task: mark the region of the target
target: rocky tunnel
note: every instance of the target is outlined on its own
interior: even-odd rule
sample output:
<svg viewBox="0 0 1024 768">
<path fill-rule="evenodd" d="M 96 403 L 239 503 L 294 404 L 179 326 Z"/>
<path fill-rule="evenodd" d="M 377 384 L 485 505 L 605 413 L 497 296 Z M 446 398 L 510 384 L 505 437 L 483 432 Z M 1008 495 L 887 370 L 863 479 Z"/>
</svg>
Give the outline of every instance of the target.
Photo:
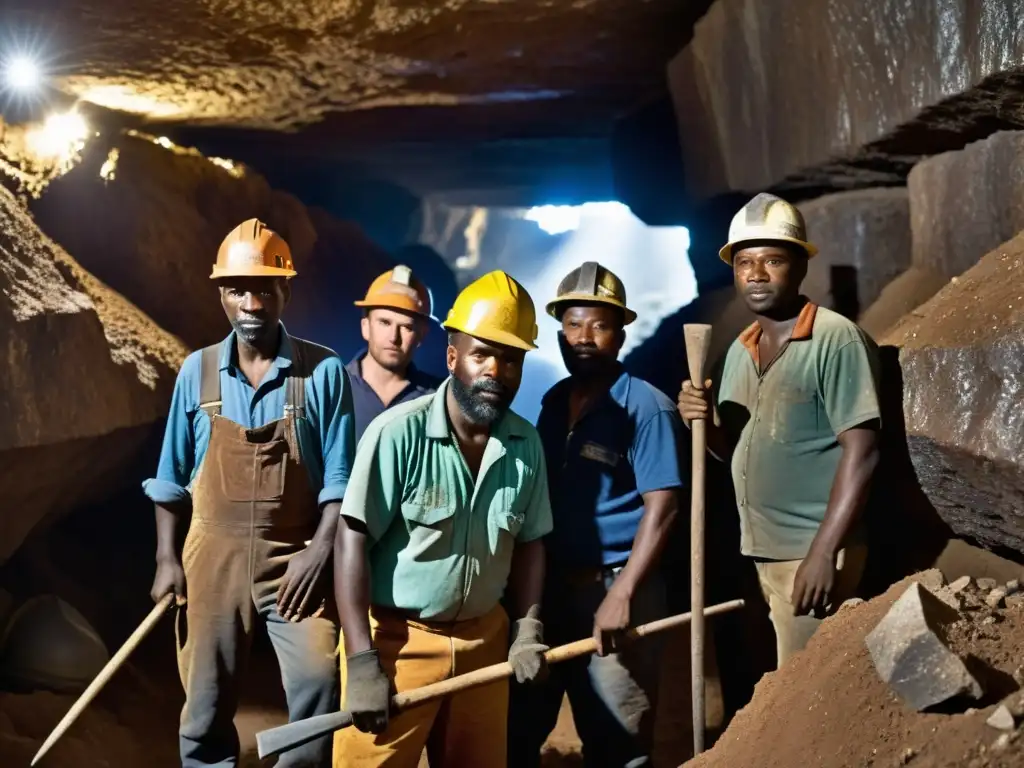
<svg viewBox="0 0 1024 768">
<path fill-rule="evenodd" d="M 1024 431 L 1021 418 L 1024 227 L 1024 12 L 1014 0 L 766 3 L 753 0 L 345 2 L 251 3 L 187 0 L 135 5 L 89 0 L 79 4 L 4 2 L 0 51 L 6 82 L 0 101 L 0 332 L 3 336 L 0 553 L 0 763 L 25 765 L 80 691 L 150 609 L 154 538 L 152 507 L 140 489 L 154 469 L 176 374 L 188 353 L 224 338 L 227 325 L 208 276 L 218 243 L 237 223 L 256 216 L 288 240 L 299 274 L 285 321 L 290 332 L 329 346 L 347 361 L 361 349 L 359 300 L 377 274 L 403 263 L 426 281 L 441 319 L 461 288 L 485 271 L 502 268 L 544 294 L 576 263 L 595 258 L 620 273 L 641 316 L 623 358 L 628 369 L 674 398 L 687 375 L 682 326 L 693 321 L 712 324 L 712 370 L 751 318 L 718 254 L 733 213 L 752 195 L 766 190 L 797 204 L 819 249 L 803 288 L 809 298 L 854 320 L 879 344 L 882 363 L 883 459 L 868 507 L 871 557 L 861 596 L 871 600 L 911 573 L 936 566 L 947 577 L 1018 578 L 1024 568 Z M 734 721 L 749 729 L 755 685 L 775 664 L 772 634 L 751 563 L 739 555 L 739 528 L 728 469 L 708 463 L 708 603 L 746 596 L 748 610 L 710 622 L 708 727 L 712 742 Z M 159 626 L 46 759 L 51 766 L 175 766 L 181 693 L 169 620 Z M 688 638 L 683 631 L 666 661 L 655 765 L 680 765 L 690 757 Z M 257 765 L 251 734 L 283 720 L 281 690 L 256 674 L 237 717 L 246 764 Z M 535 420 L 541 393 L 563 375 L 553 328 L 541 328 L 542 349 L 515 408 Z M 76 640 L 83 656 L 70 659 L 27 653 L 15 630 L 33 622 Z M 667 551 L 673 609 L 688 608 L 688 530 L 682 525 Z M 549 765 L 583 764 L 567 708 L 544 752 Z M 438 327 L 417 354 L 417 366 L 443 375 L 445 335 Z M 274 664 L 267 643 L 256 643 L 257 664 Z M 545 212 L 569 217 L 570 224 L 545 224 Z M 821 765 L 862 765 L 854 754 Z"/>
</svg>

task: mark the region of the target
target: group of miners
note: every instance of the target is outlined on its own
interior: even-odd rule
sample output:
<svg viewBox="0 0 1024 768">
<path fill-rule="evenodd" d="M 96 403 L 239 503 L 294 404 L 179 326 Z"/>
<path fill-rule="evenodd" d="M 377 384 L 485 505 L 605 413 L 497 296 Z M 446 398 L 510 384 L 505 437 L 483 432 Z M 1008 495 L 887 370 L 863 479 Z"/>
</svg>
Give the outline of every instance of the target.
<svg viewBox="0 0 1024 768">
<path fill-rule="evenodd" d="M 465 286 L 446 316 L 448 378 L 438 381 L 410 362 L 434 320 L 429 289 L 403 264 L 376 278 L 360 302 L 365 349 L 345 366 L 332 350 L 289 335 L 281 321 L 296 271 L 287 242 L 256 219 L 243 222 L 222 241 L 211 276 L 232 329 L 224 341 L 188 356 L 175 383 L 157 475 L 143 486 L 156 508 L 157 568 L 151 596 L 177 595 L 176 630 L 179 669 L 186 696 L 178 733 L 183 768 L 238 765 L 239 743 L 233 720 L 255 626 L 264 625 L 277 655 L 291 722 L 345 709 L 355 726 L 282 753 L 279 766 L 383 766 L 416 768 L 425 749 L 432 768 L 535 766 L 567 694 L 588 766 L 637 766 L 650 764 L 661 650 L 656 636 L 631 645 L 622 642 L 625 628 L 666 616 L 668 599 L 661 558 L 687 488 L 685 423 L 707 419 L 709 452 L 732 465 L 744 554 L 754 559 L 777 636 L 779 664 L 805 644 L 823 617 L 856 589 L 866 554 L 860 518 L 877 455 L 879 417 L 874 346 L 855 324 L 801 296 L 800 283 L 815 252 L 798 211 L 780 198 L 760 194 L 736 215 L 721 257 L 733 267 L 736 287 L 757 319 L 730 347 L 719 382 L 684 382 L 677 403 L 626 370 L 618 359 L 633 312 L 619 277 L 591 260 L 568 273 L 547 305 L 569 376 L 548 390 L 535 427 L 510 409 L 538 334 L 534 302 L 518 281 L 497 270 Z M 508 660 L 516 681 L 490 683 L 399 713 L 388 706 L 393 695 Z M 598 643 L 597 655 L 546 666 L 546 649 L 591 635 Z"/>
</svg>

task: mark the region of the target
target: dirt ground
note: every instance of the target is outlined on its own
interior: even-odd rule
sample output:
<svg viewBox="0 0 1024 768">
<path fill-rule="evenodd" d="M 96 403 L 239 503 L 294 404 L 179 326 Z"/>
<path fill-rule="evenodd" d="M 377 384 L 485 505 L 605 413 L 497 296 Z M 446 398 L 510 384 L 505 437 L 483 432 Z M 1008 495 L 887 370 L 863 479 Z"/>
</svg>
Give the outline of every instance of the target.
<svg viewBox="0 0 1024 768">
<path fill-rule="evenodd" d="M 39 765 L 43 768 L 172 768 L 178 764 L 176 726 L 183 698 L 173 663 L 173 637 L 167 625 L 160 626 Z M 73 703 L 75 696 L 46 693 L 21 694 L 0 691 L 0 765 L 7 767 L 27 766 L 45 738 Z M 656 765 L 660 768 L 674 767 L 690 756 L 690 736 L 688 639 L 685 631 L 672 634 L 663 675 L 663 695 L 657 739 Z M 276 666 L 267 644 L 258 642 L 254 651 L 253 668 L 236 719 L 242 750 L 241 768 L 258 768 L 254 733 L 286 722 L 282 693 L 277 685 L 267 686 L 263 681 L 276 675 Z M 542 763 L 545 768 L 565 768 L 582 765 L 581 746 L 574 728 L 570 708 L 565 700 L 557 724 L 544 747 Z M 713 680 L 709 690 L 708 713 L 711 720 L 721 717 L 721 705 Z M 424 757 L 420 767 L 429 765 Z"/>
<path fill-rule="evenodd" d="M 991 670 L 984 675 L 977 673 L 987 693 L 983 700 L 947 713 L 918 713 L 905 706 L 876 673 L 863 640 L 910 583 L 910 579 L 899 582 L 873 601 L 844 609 L 825 622 L 805 650 L 776 672 L 768 674 L 758 683 L 753 700 L 737 714 L 712 750 L 686 765 L 690 768 L 787 768 L 804 765 L 833 768 L 910 765 L 914 768 L 999 768 L 1024 765 L 1024 732 L 1020 730 L 1005 735 L 985 723 L 997 704 L 1005 698 L 1009 706 L 1024 706 L 1024 697 L 1013 677 L 1024 680 L 1024 606 L 994 610 L 980 603 L 950 628 L 949 643 L 963 657 L 972 656 Z"/>
</svg>

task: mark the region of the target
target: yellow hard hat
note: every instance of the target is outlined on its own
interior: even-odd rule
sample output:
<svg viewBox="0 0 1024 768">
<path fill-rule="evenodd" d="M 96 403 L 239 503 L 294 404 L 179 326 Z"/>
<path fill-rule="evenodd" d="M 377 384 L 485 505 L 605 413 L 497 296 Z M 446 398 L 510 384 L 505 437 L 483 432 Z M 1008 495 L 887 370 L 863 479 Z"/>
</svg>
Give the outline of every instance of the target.
<svg viewBox="0 0 1024 768">
<path fill-rule="evenodd" d="M 720 249 L 720 258 L 731 266 L 733 253 L 736 246 L 746 241 L 761 240 L 788 242 L 800 246 L 810 258 L 816 255 L 817 247 L 807 241 L 806 228 L 803 216 L 797 208 L 779 197 L 766 193 L 760 193 L 744 206 L 733 218 L 729 230 L 729 242 Z"/>
<path fill-rule="evenodd" d="M 411 267 L 399 265 L 392 269 L 378 276 L 371 284 L 364 299 L 353 302 L 355 306 L 367 308 L 391 308 L 410 312 L 427 317 L 431 316 L 431 299 L 427 287 L 420 281 L 412 276 Z"/>
<path fill-rule="evenodd" d="M 524 287 L 505 272 L 497 269 L 479 278 L 464 288 L 457 297 L 443 325 L 446 330 L 459 331 L 483 340 L 528 351 L 536 348 L 537 328 L 534 303 Z"/>
<path fill-rule="evenodd" d="M 626 293 L 624 285 L 617 275 L 595 262 L 585 262 L 583 265 L 571 271 L 559 284 L 556 297 L 546 305 L 546 312 L 558 320 L 560 306 L 582 302 L 593 302 L 605 304 L 622 309 L 624 316 L 624 324 L 631 324 L 636 318 L 636 313 L 626 306 Z"/>
<path fill-rule="evenodd" d="M 227 277 L 279 277 L 290 278 L 296 275 L 289 246 L 282 237 L 256 218 L 245 221 L 230 232 L 221 243 L 210 279 L 217 279 Z"/>
</svg>

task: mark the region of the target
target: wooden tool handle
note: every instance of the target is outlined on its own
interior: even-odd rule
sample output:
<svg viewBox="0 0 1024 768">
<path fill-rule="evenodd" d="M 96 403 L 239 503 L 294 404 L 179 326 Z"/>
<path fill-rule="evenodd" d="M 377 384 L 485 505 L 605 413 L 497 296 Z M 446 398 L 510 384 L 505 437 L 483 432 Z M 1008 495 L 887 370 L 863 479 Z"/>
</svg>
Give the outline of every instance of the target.
<svg viewBox="0 0 1024 768">
<path fill-rule="evenodd" d="M 347 712 L 337 712 L 287 724 L 256 733 L 258 754 L 261 759 L 277 755 L 352 724 Z M 509 662 L 503 662 L 395 695 L 391 701 L 392 711 L 396 713 L 463 691 L 485 685 L 512 676 L 513 670 Z M 596 641 L 591 637 L 550 649 L 544 654 L 548 664 L 556 663 L 592 653 L 597 650 Z M 638 626 L 626 632 L 627 640 L 633 640 L 685 624 L 691 620 L 691 613 L 684 613 Z M 744 605 L 743 600 L 735 600 L 706 608 L 705 615 L 713 615 L 738 609 Z"/>
<path fill-rule="evenodd" d="M 31 763 L 33 767 L 66 732 L 78 717 L 123 664 L 145 637 L 159 621 L 172 603 L 175 596 L 170 592 L 161 599 L 92 681 L 47 738 L 36 754 Z"/>
<path fill-rule="evenodd" d="M 705 638 L 704 604 L 705 544 L 705 521 L 706 421 L 701 419 L 691 422 L 692 450 L 691 487 L 691 611 L 695 617 L 691 625 L 691 687 L 694 754 L 700 754 L 704 749 L 705 709 L 705 675 L 704 660 Z M 711 326 L 704 324 L 684 324 L 684 335 L 690 379 L 694 386 L 703 389 L 705 381 L 705 368 L 711 336 Z"/>
</svg>

